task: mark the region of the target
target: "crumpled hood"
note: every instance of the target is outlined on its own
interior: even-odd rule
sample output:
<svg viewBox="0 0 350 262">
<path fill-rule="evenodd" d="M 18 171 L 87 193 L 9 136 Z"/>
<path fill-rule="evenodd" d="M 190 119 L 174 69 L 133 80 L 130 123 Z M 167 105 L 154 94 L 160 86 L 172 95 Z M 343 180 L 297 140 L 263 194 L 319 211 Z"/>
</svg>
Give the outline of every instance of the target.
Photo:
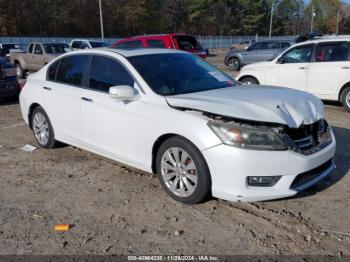
<svg viewBox="0 0 350 262">
<path fill-rule="evenodd" d="M 311 124 L 324 117 L 324 107 L 322 101 L 308 93 L 287 88 L 252 85 L 248 86 L 240 85 L 238 86 L 194 93 L 171 96 L 166 97 L 167 102 L 172 106 L 199 110 L 224 116 L 247 120 L 284 124 L 292 128 L 297 128 L 303 124 Z"/>
</svg>

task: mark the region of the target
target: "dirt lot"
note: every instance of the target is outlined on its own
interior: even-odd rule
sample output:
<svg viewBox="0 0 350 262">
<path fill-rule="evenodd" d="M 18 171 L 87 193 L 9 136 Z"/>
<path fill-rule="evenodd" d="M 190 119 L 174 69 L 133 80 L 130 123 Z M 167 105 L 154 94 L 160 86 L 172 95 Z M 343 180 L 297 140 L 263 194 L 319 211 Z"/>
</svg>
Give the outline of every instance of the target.
<svg viewBox="0 0 350 262">
<path fill-rule="evenodd" d="M 213 199 L 203 204 L 190 206 L 180 204 L 170 199 L 162 189 L 156 177 L 137 171 L 96 155 L 68 146 L 52 150 L 37 149 L 30 153 L 18 149 L 27 144 L 36 145 L 30 129 L 25 125 L 21 117 L 18 103 L 2 104 L 0 106 L 0 254 L 178 254 L 270 254 L 328 254 L 337 256 L 350 255 L 350 175 L 350 114 L 338 105 L 326 105 L 327 117 L 334 128 L 338 144 L 335 161 L 338 168 L 331 178 L 323 181 L 316 186 L 293 198 L 259 203 L 232 203 Z M 74 225 L 70 230 L 64 233 L 54 232 L 55 223 L 68 223 Z M 222 63 L 222 56 L 208 59 L 214 63 Z"/>
</svg>

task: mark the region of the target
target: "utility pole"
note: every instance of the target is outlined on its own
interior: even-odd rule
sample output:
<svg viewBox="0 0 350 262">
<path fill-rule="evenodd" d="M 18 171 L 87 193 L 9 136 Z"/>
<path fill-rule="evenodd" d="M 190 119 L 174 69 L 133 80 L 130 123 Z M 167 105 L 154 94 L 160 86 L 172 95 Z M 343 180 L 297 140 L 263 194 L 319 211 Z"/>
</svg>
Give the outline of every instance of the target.
<svg viewBox="0 0 350 262">
<path fill-rule="evenodd" d="M 314 7 L 312 4 L 311 22 L 311 28 L 310 32 L 313 32 L 313 27 L 315 12 L 314 11 Z"/>
<path fill-rule="evenodd" d="M 103 0 L 99 0 L 99 4 L 100 18 L 101 34 L 101 40 L 104 41 L 104 34 L 103 21 L 102 6 L 101 1 Z"/>
<path fill-rule="evenodd" d="M 273 2 L 272 1 L 271 8 L 271 14 L 270 21 L 269 36 L 269 40 L 271 37 L 272 31 L 272 27 L 273 17 L 274 7 L 275 3 Z"/>
<path fill-rule="evenodd" d="M 340 9 L 338 9 L 337 19 L 336 28 L 336 35 L 338 35 L 339 31 L 339 23 L 340 13 Z"/>
</svg>

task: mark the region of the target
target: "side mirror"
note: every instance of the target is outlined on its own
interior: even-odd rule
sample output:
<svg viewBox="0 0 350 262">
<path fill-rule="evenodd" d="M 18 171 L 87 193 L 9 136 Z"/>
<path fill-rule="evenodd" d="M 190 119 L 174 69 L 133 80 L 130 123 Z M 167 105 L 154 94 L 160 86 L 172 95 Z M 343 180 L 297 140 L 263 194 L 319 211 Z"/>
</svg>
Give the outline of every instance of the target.
<svg viewBox="0 0 350 262">
<path fill-rule="evenodd" d="M 118 101 L 136 100 L 134 99 L 136 99 L 138 95 L 137 91 L 133 87 L 126 85 L 119 85 L 121 86 L 116 86 L 110 87 L 109 92 L 110 96 L 114 99 Z"/>
</svg>

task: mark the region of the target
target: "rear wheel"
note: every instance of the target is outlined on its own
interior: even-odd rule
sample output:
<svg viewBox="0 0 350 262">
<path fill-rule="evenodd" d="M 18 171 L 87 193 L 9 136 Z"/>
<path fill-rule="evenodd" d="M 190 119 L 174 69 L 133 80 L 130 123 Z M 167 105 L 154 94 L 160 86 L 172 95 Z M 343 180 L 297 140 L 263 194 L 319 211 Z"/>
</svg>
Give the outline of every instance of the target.
<svg viewBox="0 0 350 262">
<path fill-rule="evenodd" d="M 252 77 L 245 77 L 241 79 L 240 82 L 245 85 L 254 85 L 259 84 L 258 80 L 256 78 Z"/>
<path fill-rule="evenodd" d="M 346 110 L 350 112 L 350 86 L 348 86 L 348 87 L 344 89 L 341 95 L 341 102 L 345 108 Z"/>
<path fill-rule="evenodd" d="M 228 66 L 230 70 L 234 71 L 238 71 L 240 68 L 241 67 L 239 59 L 235 58 L 230 58 L 228 62 Z"/>
<path fill-rule="evenodd" d="M 41 147 L 49 149 L 54 148 L 57 144 L 57 142 L 54 137 L 54 132 L 50 121 L 46 113 L 43 109 L 43 108 L 39 106 L 34 109 L 34 110 L 32 114 L 31 121 L 31 125 L 35 138 L 37 142 Z"/>
<path fill-rule="evenodd" d="M 210 173 L 204 158 L 199 150 L 190 142 L 180 137 L 176 136 L 165 141 L 160 147 L 157 153 L 156 164 L 158 177 L 163 188 L 171 197 L 177 201 L 188 204 L 195 204 L 204 201 L 210 194 L 211 184 Z"/>
</svg>

